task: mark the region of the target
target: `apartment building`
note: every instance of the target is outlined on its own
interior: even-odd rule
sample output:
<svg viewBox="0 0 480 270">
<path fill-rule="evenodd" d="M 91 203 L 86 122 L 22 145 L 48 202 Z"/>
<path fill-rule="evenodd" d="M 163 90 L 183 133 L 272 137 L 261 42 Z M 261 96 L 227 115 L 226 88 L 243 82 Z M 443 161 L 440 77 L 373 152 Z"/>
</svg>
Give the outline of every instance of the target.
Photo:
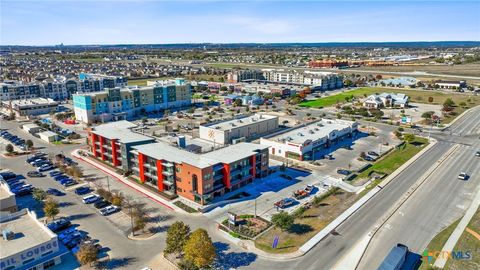
<svg viewBox="0 0 480 270">
<path fill-rule="evenodd" d="M 155 142 L 154 138 L 137 133 L 131 130 L 138 126 L 127 121 L 118 121 L 100 125 L 92 129 L 88 132 L 89 144 L 93 156 L 107 163 L 112 166 L 124 170 L 122 171 L 127 171 L 132 167 L 129 163 L 131 155 L 130 152 L 133 146 Z"/>
<path fill-rule="evenodd" d="M 248 80 L 265 80 L 263 72 L 260 70 L 253 70 L 248 69 L 244 70 L 236 70 L 228 73 L 227 76 L 227 82 L 230 83 L 236 83 Z"/>
<path fill-rule="evenodd" d="M 25 83 L 17 81 L 5 81 L 0 83 L 1 92 L 0 93 L 0 100 L 10 100 L 36 98 L 50 98 L 56 100 L 63 100 L 68 99 L 75 93 L 86 93 L 102 91 L 107 88 L 122 87 L 127 86 L 127 78 L 119 76 L 112 76 L 93 74 L 87 74 L 81 73 L 78 78 L 68 78 L 63 76 L 59 76 L 54 78 L 48 78 L 42 81 L 37 82 Z"/>
<path fill-rule="evenodd" d="M 213 142 L 216 144 L 224 145 L 232 143 L 235 140 L 242 139 L 247 140 L 274 132 L 278 129 L 278 117 L 264 114 L 255 114 L 250 116 L 224 121 L 200 125 L 199 130 L 199 137 L 202 139 Z"/>
<path fill-rule="evenodd" d="M 144 87 L 132 86 L 130 87 L 106 89 L 105 91 L 91 93 L 77 94 L 73 95 L 74 111 L 77 120 L 87 123 L 100 122 L 107 122 L 113 120 L 126 120 L 146 112 L 158 111 L 166 109 L 183 107 L 191 105 L 191 88 L 189 84 L 186 84 L 184 79 L 176 79 L 174 83 L 158 83 L 152 86 Z"/>
<path fill-rule="evenodd" d="M 315 156 L 321 149 L 329 147 L 331 144 L 344 137 L 350 136 L 356 132 L 358 128 L 358 123 L 344 120 L 338 120 L 323 119 L 316 122 L 287 132 L 275 137 L 269 138 L 260 138 L 260 144 L 269 147 L 270 154 L 281 157 L 297 159 L 298 160 L 313 160 Z"/>
<path fill-rule="evenodd" d="M 281 69 L 263 69 L 263 75 L 266 81 L 276 82 L 290 84 L 294 84 L 311 86 L 313 91 L 320 91 L 340 88 L 343 87 L 343 76 L 335 73 L 330 72 L 308 71 L 289 70 Z"/>
<path fill-rule="evenodd" d="M 210 203 L 214 198 L 218 197 L 251 183 L 257 178 L 267 176 L 269 164 L 268 153 L 268 147 L 251 143 L 240 143 L 206 153 L 200 154 L 189 152 L 181 148 L 175 147 L 163 142 L 151 144 L 145 144 L 133 147 L 130 163 L 134 177 L 141 183 L 149 186 L 160 192 L 170 195 L 177 195 L 181 197 L 203 205 Z"/>
</svg>

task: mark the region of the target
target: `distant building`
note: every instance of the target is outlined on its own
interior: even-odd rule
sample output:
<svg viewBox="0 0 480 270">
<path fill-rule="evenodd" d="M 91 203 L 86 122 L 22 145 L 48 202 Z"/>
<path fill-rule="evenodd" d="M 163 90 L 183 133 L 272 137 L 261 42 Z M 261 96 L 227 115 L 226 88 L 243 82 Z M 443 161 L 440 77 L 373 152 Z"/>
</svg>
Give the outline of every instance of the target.
<svg viewBox="0 0 480 270">
<path fill-rule="evenodd" d="M 311 86 L 313 91 L 321 91 L 335 89 L 343 87 L 343 76 L 335 73 L 330 72 L 308 71 L 289 70 L 281 69 L 262 69 L 266 81 L 282 83 L 302 85 Z"/>
<path fill-rule="evenodd" d="M 191 105 L 191 88 L 189 84 L 186 84 L 184 80 L 178 79 L 175 83 L 163 84 L 158 83 L 153 86 L 145 87 L 139 87 L 113 88 L 100 92 L 73 95 L 74 111 L 77 120 L 87 123 L 100 122 L 107 122 L 113 120 L 126 120 L 146 112 L 156 111 L 173 108 L 177 108 Z"/>
<path fill-rule="evenodd" d="M 4 235 L 1 240 L 0 259 L 0 265 L 2 270 L 14 269 L 18 270 L 35 269 L 40 270 L 47 269 L 62 263 L 62 256 L 70 252 L 62 245 L 59 242 L 56 234 L 49 230 L 42 222 L 38 220 L 35 213 L 27 210 L 29 209 L 22 209 L 20 211 L 8 214 L 2 214 L 0 217 L 0 229 Z"/>
<path fill-rule="evenodd" d="M 14 81 L 8 81 L 0 82 L 0 100 L 11 100 L 37 98 L 50 98 L 56 100 L 63 100 L 68 99 L 75 93 L 86 93 L 102 91 L 107 88 L 122 87 L 127 86 L 127 80 L 125 77 L 117 76 L 111 76 L 95 74 L 87 74 L 81 73 L 78 78 L 69 78 L 62 76 L 51 78 L 47 78 L 40 82 L 25 83 Z"/>
<path fill-rule="evenodd" d="M 409 86 L 416 85 L 418 81 L 416 78 L 412 77 L 397 77 L 399 78 L 384 79 L 379 81 L 380 85 L 382 83 L 386 85 L 397 86 Z"/>
<path fill-rule="evenodd" d="M 322 119 L 322 120 L 287 132 L 271 138 L 260 138 L 260 144 L 269 147 L 270 154 L 281 157 L 302 160 L 312 160 L 315 152 L 321 151 L 321 149 L 328 147 L 343 137 L 350 136 L 357 131 L 358 123 L 344 120 L 336 120 Z"/>
<path fill-rule="evenodd" d="M 13 110 L 17 116 L 31 116 L 43 114 L 47 114 L 51 112 L 56 112 L 58 108 L 58 103 L 52 99 L 40 98 L 31 98 L 29 99 L 21 99 L 5 101 L 2 101 L 2 107 L 9 110 Z"/>
<path fill-rule="evenodd" d="M 57 133 L 50 131 L 46 130 L 48 131 L 45 131 L 37 133 L 38 137 L 48 143 L 58 141 L 58 137 L 59 138 Z"/>
<path fill-rule="evenodd" d="M 363 101 L 363 105 L 365 108 L 369 108 L 376 109 L 384 107 L 397 107 L 404 108 L 408 106 L 409 98 L 407 95 L 400 93 L 382 93 L 380 94 L 374 94 L 369 96 Z"/>
<path fill-rule="evenodd" d="M 253 70 L 247 69 L 245 70 L 238 70 L 232 71 L 227 74 L 227 82 L 230 83 L 236 83 L 248 80 L 263 80 L 265 79 L 262 71 L 258 70 Z"/>
<path fill-rule="evenodd" d="M 447 81 L 441 80 L 435 82 L 435 86 L 437 86 L 441 89 L 459 89 L 463 88 L 467 86 L 466 81 Z"/>
<path fill-rule="evenodd" d="M 308 66 L 312 68 L 339 68 L 348 67 L 348 61 L 340 61 L 334 60 L 327 59 L 323 60 L 313 60 L 308 63 Z"/>
<path fill-rule="evenodd" d="M 274 132 L 278 129 L 278 117 L 264 114 L 256 114 L 246 117 L 208 124 L 200 125 L 199 130 L 199 138 L 222 145 L 231 144 L 234 140 L 241 139 L 247 140 Z"/>
</svg>

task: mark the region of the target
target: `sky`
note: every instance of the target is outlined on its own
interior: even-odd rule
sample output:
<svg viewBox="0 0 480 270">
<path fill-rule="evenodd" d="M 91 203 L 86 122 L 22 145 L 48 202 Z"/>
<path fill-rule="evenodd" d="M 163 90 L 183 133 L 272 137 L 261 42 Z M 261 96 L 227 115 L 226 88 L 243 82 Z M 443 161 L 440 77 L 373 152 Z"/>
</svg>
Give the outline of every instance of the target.
<svg viewBox="0 0 480 270">
<path fill-rule="evenodd" d="M 249 43 L 322 42 L 378 42 L 401 41 L 480 41 L 480 0 L 475 0 L 462 2 L 458 1 L 323 1 L 203 1 L 117 0 L 103 0 L 99 1 L 81 0 L 48 1 L 0 0 L 0 45 L 54 45 L 63 43 L 67 45 L 104 44 L 156 44 L 179 43 Z"/>
</svg>

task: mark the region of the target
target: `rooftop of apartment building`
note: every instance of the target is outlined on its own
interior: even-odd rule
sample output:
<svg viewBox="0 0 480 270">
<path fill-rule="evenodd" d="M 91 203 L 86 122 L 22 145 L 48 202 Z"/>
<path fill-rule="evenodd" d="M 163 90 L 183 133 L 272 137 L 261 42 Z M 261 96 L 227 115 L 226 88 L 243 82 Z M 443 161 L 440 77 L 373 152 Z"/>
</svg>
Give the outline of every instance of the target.
<svg viewBox="0 0 480 270">
<path fill-rule="evenodd" d="M 174 82 L 175 83 L 163 84 L 155 84 L 148 86 L 141 86 L 133 85 L 122 87 L 116 87 L 111 89 L 118 89 L 122 92 L 131 92 L 134 90 L 141 90 L 139 91 L 146 90 L 150 90 L 157 86 L 178 86 L 183 84 L 178 84 Z M 108 94 L 108 90 L 105 90 L 101 91 L 92 92 L 84 93 L 78 93 L 74 95 L 81 96 L 89 96 L 93 97 L 104 94 Z"/>
<path fill-rule="evenodd" d="M 122 143 L 129 143 L 142 141 L 153 140 L 154 138 L 138 133 L 132 131 L 131 129 L 137 127 L 137 125 L 127 121 L 118 121 L 116 122 L 112 122 L 104 124 L 98 126 L 93 128 L 92 133 L 93 133 L 108 139 L 118 139 Z"/>
<path fill-rule="evenodd" d="M 0 231 L 11 231 L 16 235 L 10 240 L 6 240 L 1 237 L 0 243 L 2 247 L 0 250 L 0 259 L 6 258 L 19 252 L 39 245 L 52 239 L 57 236 L 40 222 L 38 221 L 34 212 L 29 212 L 26 208 L 14 213 L 2 215 L 0 218 Z"/>
<path fill-rule="evenodd" d="M 224 121 L 211 124 L 205 124 L 204 126 L 214 129 L 219 130 L 231 130 L 237 128 L 246 126 L 260 122 L 267 121 L 271 119 L 278 119 L 278 116 L 269 115 L 265 114 L 255 114 L 253 115 L 241 118 Z"/>
<path fill-rule="evenodd" d="M 337 120 L 323 119 L 321 120 L 296 129 L 289 131 L 278 136 L 273 139 L 282 142 L 289 142 L 297 144 L 303 144 L 309 140 L 314 141 L 328 136 L 333 131 L 338 131 L 342 130 L 346 128 L 350 128 L 357 125 L 356 122 L 336 119 Z"/>
<path fill-rule="evenodd" d="M 254 154 L 259 150 L 263 150 L 268 148 L 268 146 L 263 146 L 258 144 L 248 143 L 244 142 L 232 145 L 203 154 L 198 154 L 187 151 L 181 148 L 170 145 L 164 142 L 159 142 L 157 143 L 140 145 L 132 147 L 136 150 L 132 151 L 132 152 L 144 154 L 158 160 L 165 160 L 176 163 L 186 163 L 199 168 L 206 168 L 219 163 L 231 163 L 248 157 Z"/>
</svg>

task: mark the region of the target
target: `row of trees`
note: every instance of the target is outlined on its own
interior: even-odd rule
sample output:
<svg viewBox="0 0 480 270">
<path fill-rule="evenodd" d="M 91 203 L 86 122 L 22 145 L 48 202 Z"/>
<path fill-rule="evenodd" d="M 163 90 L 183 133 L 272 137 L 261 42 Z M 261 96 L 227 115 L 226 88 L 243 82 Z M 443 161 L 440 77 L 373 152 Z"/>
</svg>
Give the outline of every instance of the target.
<svg viewBox="0 0 480 270">
<path fill-rule="evenodd" d="M 216 250 L 208 233 L 205 229 L 198 229 L 192 232 L 190 231 L 190 227 L 186 224 L 180 221 L 176 221 L 167 231 L 165 254 L 172 254 L 177 257 L 181 257 L 181 261 L 179 265 L 182 269 L 200 269 L 208 267 L 212 265 L 216 257 Z"/>
</svg>

